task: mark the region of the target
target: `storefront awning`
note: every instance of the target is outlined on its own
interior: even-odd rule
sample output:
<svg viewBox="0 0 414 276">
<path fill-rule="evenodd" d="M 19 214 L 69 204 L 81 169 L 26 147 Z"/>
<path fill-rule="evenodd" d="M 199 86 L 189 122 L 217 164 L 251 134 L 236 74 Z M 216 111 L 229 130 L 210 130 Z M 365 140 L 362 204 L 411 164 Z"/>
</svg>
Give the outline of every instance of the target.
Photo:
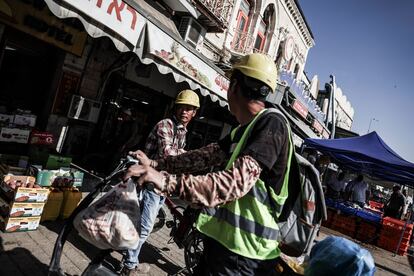
<svg viewBox="0 0 414 276">
<path fill-rule="evenodd" d="M 230 83 L 222 71 L 185 42 L 179 35 L 173 22 L 153 8 L 143 0 L 97 0 L 93 1 L 75 0 L 45 0 L 52 13 L 61 18 L 76 17 L 81 21 L 89 35 L 95 38 L 105 36 L 111 38 L 119 52 L 134 51 L 144 64 L 155 64 L 161 74 L 172 74 L 176 82 L 187 82 L 193 91 L 197 89 L 205 96 L 209 95 L 214 102 L 218 102 L 223 107 L 227 105 L 227 90 Z"/>
<path fill-rule="evenodd" d="M 310 127 L 300 120 L 297 119 L 290 115 L 288 111 L 285 110 L 282 106 L 278 105 L 277 104 L 278 109 L 282 111 L 285 116 L 286 116 L 291 123 L 291 125 L 293 129 L 297 129 L 300 134 L 299 136 L 303 138 L 319 138 L 310 128 Z"/>
</svg>

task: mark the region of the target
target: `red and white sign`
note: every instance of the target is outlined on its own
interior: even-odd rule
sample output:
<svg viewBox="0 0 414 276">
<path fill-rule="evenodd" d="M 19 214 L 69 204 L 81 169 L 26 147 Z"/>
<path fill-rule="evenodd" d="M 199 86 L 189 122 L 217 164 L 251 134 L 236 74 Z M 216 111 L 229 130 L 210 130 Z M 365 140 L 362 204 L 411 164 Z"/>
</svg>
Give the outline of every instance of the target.
<svg viewBox="0 0 414 276">
<path fill-rule="evenodd" d="M 312 125 L 313 127 L 314 128 L 320 133 L 324 132 L 323 131 L 323 127 L 315 118 Z"/>
<path fill-rule="evenodd" d="M 98 22 L 113 31 L 121 37 L 129 42 L 134 46 L 137 44 L 141 32 L 147 20 L 142 16 L 133 8 L 121 0 L 62 0 L 58 1 L 54 0 L 45 0 L 51 10 L 56 16 L 66 18 L 80 15 L 86 22 L 90 19 L 83 17 L 85 15 Z M 86 31 L 93 37 L 101 36 L 104 28 L 100 28 L 99 26 L 94 26 L 90 29 Z"/>
<path fill-rule="evenodd" d="M 54 138 L 52 133 L 46 132 L 37 131 L 33 130 L 31 133 L 30 142 L 30 144 L 45 145 L 52 145 L 54 141 Z"/>
<path fill-rule="evenodd" d="M 304 118 L 306 119 L 306 118 L 308 114 L 308 110 L 300 101 L 296 100 L 295 100 L 292 106 L 293 109 L 300 115 Z"/>
</svg>

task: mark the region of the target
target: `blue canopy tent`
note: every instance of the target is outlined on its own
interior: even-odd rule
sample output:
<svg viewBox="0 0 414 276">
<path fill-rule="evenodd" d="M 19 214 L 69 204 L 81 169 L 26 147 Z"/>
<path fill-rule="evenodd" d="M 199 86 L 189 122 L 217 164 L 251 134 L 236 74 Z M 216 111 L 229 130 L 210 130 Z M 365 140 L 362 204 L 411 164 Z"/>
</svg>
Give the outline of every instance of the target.
<svg viewBox="0 0 414 276">
<path fill-rule="evenodd" d="M 414 188 L 414 164 L 405 160 L 391 149 L 381 138 L 375 131 L 368 134 L 358 137 L 335 139 L 305 139 L 304 144 L 306 148 L 314 149 L 319 151 L 330 157 L 332 161 L 345 168 L 366 174 L 372 177 L 397 183 Z"/>
</svg>

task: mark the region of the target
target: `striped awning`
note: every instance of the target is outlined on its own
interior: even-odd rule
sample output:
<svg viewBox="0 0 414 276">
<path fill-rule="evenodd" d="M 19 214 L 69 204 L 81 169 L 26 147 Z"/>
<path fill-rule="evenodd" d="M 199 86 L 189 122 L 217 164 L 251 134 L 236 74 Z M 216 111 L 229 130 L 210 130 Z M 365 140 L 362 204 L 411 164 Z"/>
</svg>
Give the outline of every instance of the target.
<svg viewBox="0 0 414 276">
<path fill-rule="evenodd" d="M 174 23 L 143 0 L 95 0 L 91 1 L 79 0 L 45 0 L 52 13 L 60 18 L 79 18 L 89 35 L 95 38 L 105 36 L 110 38 L 120 52 L 132 51 L 136 53 L 143 64 L 155 64 L 161 74 L 172 74 L 176 82 L 187 82 L 191 89 L 200 91 L 202 95 L 211 97 L 212 101 L 217 102 L 223 107 L 227 105 L 227 89 L 229 85 L 229 81 L 221 70 L 185 42 L 179 35 Z"/>
</svg>

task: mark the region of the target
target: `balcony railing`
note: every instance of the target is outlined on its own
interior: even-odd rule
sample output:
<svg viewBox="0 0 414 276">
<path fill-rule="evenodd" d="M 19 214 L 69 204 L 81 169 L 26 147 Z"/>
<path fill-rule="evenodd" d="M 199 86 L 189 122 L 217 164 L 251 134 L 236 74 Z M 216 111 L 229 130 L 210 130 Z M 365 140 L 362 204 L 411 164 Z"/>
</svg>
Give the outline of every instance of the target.
<svg viewBox="0 0 414 276">
<path fill-rule="evenodd" d="M 196 1 L 200 3 L 220 22 L 222 26 L 227 26 L 228 22 L 229 22 L 234 3 L 234 0 L 198 0 Z"/>
<path fill-rule="evenodd" d="M 233 42 L 232 43 L 231 48 L 234 52 L 245 55 L 251 53 L 253 50 L 254 40 L 252 34 L 245 32 L 236 31 L 234 34 Z"/>
</svg>

